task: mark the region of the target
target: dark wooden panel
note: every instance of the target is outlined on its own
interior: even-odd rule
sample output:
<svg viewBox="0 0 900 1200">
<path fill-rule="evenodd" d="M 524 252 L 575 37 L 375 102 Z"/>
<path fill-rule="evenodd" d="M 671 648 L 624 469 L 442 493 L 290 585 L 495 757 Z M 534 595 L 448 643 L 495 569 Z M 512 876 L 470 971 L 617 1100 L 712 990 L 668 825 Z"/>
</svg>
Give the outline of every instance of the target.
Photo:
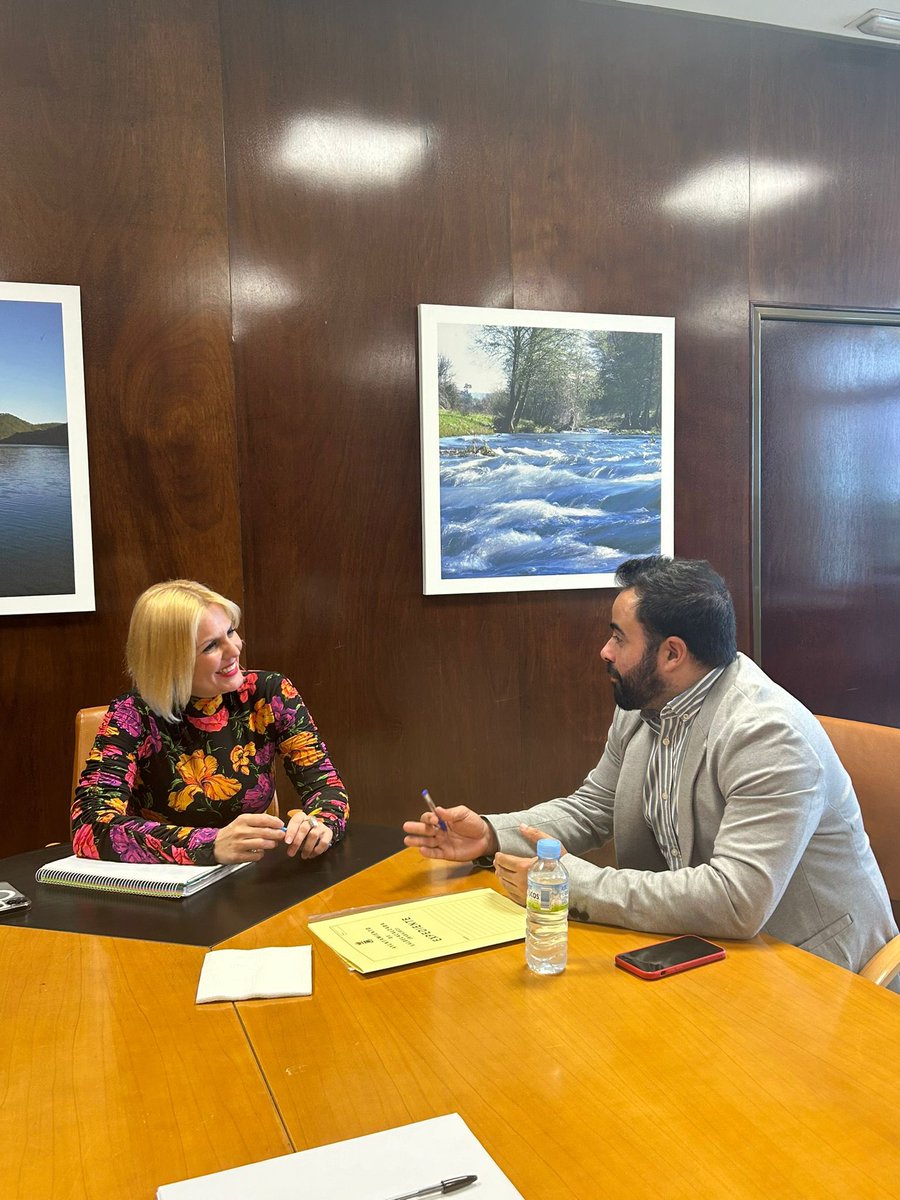
<svg viewBox="0 0 900 1200">
<path fill-rule="evenodd" d="M 897 114 L 900 110 L 900 73 L 896 49 L 882 45 L 807 37 L 789 32 L 759 29 L 754 33 L 753 154 L 757 166 L 753 176 L 752 295 L 755 302 L 881 308 L 900 308 L 900 274 L 897 270 L 900 191 L 897 186 Z"/>
<path fill-rule="evenodd" d="M 223 4 L 238 401 L 241 415 L 244 494 L 246 579 L 254 658 L 294 674 L 345 776 L 359 819 L 396 819 L 421 811 L 420 789 L 427 785 L 442 802 L 500 803 L 520 789 L 513 751 L 519 740 L 520 664 L 515 596 L 422 597 L 421 587 L 416 309 L 417 303 L 508 304 L 510 300 L 506 171 L 506 4 L 333 1 L 297 4 L 274 0 L 258 6 L 250 29 L 241 3 Z M 300 165 L 284 165 L 284 140 L 291 131 L 301 144 Z M 271 290 L 252 290 L 255 274 L 272 281 Z"/>
<path fill-rule="evenodd" d="M 510 56 L 512 260 L 516 307 L 674 316 L 676 321 L 676 552 L 710 559 L 732 584 L 744 642 L 749 640 L 749 412 L 744 384 L 748 362 L 746 335 L 746 211 L 748 67 L 746 31 L 652 13 L 621 12 L 562 2 L 519 6 L 514 49 Z M 522 642 L 529 666 L 521 739 L 528 802 L 575 787 L 598 758 L 613 711 L 611 691 L 598 654 L 607 634 L 611 592 L 521 598 Z M 742 197 L 726 213 L 685 197 L 697 177 L 718 180 Z"/>
<path fill-rule="evenodd" d="M 763 320 L 761 335 L 761 624 L 762 664 L 769 674 L 817 713 L 886 725 L 899 725 L 900 601 L 900 326 L 856 325 L 813 321 Z"/>
<path fill-rule="evenodd" d="M 7 787 L 0 850 L 9 854 L 67 835 L 75 710 L 107 700 L 124 686 L 123 645 L 130 607 L 138 591 L 160 578 L 186 574 L 238 595 L 241 584 L 229 305 L 217 13 L 214 0 L 149 0 L 65 5 L 37 0 L 1 0 L 0 10 L 0 278 L 28 282 L 61 282 L 81 285 L 97 603 L 96 614 L 1 619 L 0 694 L 3 733 L 0 768 Z"/>
<path fill-rule="evenodd" d="M 428 598 L 421 597 L 415 306 L 420 301 L 675 314 L 678 346 L 678 550 L 711 558 L 733 583 L 745 639 L 749 639 L 749 426 L 746 263 L 748 167 L 749 34 L 568 2 L 499 4 L 365 3 L 262 3 L 249 30 L 243 5 L 234 0 L 222 6 L 238 404 L 242 431 L 246 579 L 254 659 L 294 672 L 367 819 L 398 819 L 409 812 L 423 783 L 441 799 L 491 808 L 531 802 L 573 787 L 597 758 L 612 711 L 610 688 L 597 658 L 612 596 L 595 592 Z M 340 121 L 364 130 L 377 148 L 377 122 L 386 128 L 385 161 L 392 131 L 414 138 L 413 167 L 387 185 L 385 163 L 365 181 L 351 177 L 365 155 L 342 131 Z M 669 200 L 685 178 L 713 164 L 744 202 L 724 215 Z M 286 167 L 283 146 L 290 131 L 307 138 L 304 171 Z"/>
<path fill-rule="evenodd" d="M 792 330 L 767 325 L 772 367 L 766 373 L 786 405 L 768 439 L 768 466 L 762 494 L 769 513 L 763 545 L 767 616 L 764 650 L 766 668 L 813 707 L 827 713 L 884 723 L 897 723 L 896 672 L 890 680 L 896 612 L 896 535 L 883 499 L 892 487 L 896 510 L 897 457 L 888 450 L 897 413 L 883 399 L 871 408 L 862 402 L 871 380 L 858 369 L 869 359 L 874 331 L 801 330 L 806 348 L 791 362 L 772 341 L 788 338 Z M 896 186 L 896 114 L 900 109 L 900 76 L 896 52 L 889 47 L 818 39 L 761 29 L 754 32 L 753 175 L 751 242 L 751 297 L 756 303 L 885 309 L 900 307 L 900 275 L 897 270 L 900 194 Z M 883 567 L 873 572 L 875 561 L 876 537 Z M 796 385 L 796 397 L 786 389 L 787 377 Z M 872 518 L 861 519 L 871 501 Z"/>
<path fill-rule="evenodd" d="M 512 63 L 512 243 L 516 306 L 580 311 L 674 316 L 676 321 L 676 552 L 710 559 L 733 586 L 743 642 L 749 645 L 749 472 L 750 426 L 747 387 L 747 246 L 749 35 L 747 29 L 652 12 L 598 10 L 592 6 L 553 3 L 530 6 Z M 573 645 L 583 645 L 586 627 L 578 628 Z"/>
</svg>

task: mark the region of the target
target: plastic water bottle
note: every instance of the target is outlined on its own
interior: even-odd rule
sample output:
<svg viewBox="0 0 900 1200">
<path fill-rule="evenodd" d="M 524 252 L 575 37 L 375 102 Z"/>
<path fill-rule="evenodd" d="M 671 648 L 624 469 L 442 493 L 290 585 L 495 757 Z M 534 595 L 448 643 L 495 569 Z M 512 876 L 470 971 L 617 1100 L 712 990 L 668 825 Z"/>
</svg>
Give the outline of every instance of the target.
<svg viewBox="0 0 900 1200">
<path fill-rule="evenodd" d="M 558 974 L 564 971 L 567 963 L 567 930 L 569 899 L 568 874 L 560 860 L 561 844 L 557 839 L 543 838 L 537 842 L 538 861 L 528 871 L 526 911 L 526 959 L 528 967 L 537 974 L 546 975 Z"/>
</svg>

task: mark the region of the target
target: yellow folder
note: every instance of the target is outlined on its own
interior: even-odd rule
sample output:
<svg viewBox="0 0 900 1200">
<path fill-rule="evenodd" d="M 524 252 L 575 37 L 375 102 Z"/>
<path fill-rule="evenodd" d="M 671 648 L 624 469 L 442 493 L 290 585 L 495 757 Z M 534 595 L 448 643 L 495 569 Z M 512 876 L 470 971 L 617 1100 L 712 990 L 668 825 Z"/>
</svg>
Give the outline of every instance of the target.
<svg viewBox="0 0 900 1200">
<path fill-rule="evenodd" d="M 525 935 L 525 910 L 513 901 L 489 888 L 310 918 L 309 930 L 336 952 L 351 969 L 364 973 L 409 965 L 463 952 L 523 939 Z"/>
</svg>

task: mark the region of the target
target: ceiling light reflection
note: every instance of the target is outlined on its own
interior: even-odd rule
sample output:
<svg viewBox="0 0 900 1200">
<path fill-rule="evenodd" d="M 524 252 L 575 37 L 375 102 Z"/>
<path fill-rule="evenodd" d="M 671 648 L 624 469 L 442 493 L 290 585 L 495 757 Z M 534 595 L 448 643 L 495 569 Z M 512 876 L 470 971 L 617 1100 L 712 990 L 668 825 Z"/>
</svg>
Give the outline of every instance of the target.
<svg viewBox="0 0 900 1200">
<path fill-rule="evenodd" d="M 275 271 L 259 264 L 236 265 L 232 273 L 232 303 L 234 330 L 237 337 L 246 332 L 257 318 L 297 306 L 302 298 L 301 290 L 297 285 Z"/>
<path fill-rule="evenodd" d="M 341 116 L 331 113 L 311 113 L 299 118 L 291 124 L 282 142 L 279 158 L 283 168 L 313 184 L 341 190 L 392 186 L 423 168 L 430 151 L 431 139 L 426 126 L 383 121 L 361 116 Z"/>
<path fill-rule="evenodd" d="M 708 222 L 745 220 L 750 209 L 756 214 L 772 209 L 796 197 L 822 189 L 830 180 L 831 174 L 818 165 L 759 160 L 750 163 L 744 158 L 725 159 L 692 172 L 662 198 L 662 208 L 676 216 Z"/>
</svg>

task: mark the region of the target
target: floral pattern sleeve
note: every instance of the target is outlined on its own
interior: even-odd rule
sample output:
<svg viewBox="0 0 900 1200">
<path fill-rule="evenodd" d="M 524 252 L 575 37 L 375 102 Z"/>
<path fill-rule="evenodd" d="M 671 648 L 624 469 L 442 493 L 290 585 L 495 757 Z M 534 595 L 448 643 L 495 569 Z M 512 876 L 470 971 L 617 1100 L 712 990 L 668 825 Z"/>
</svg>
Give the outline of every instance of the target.
<svg viewBox="0 0 900 1200">
<path fill-rule="evenodd" d="M 299 796 L 303 810 L 325 822 L 332 829 L 334 845 L 344 837 L 349 813 L 349 803 L 345 787 L 333 764 L 312 718 L 289 679 L 281 678 L 279 690 L 280 710 L 275 721 L 278 738 L 278 749 L 283 758 L 286 772 Z"/>
<path fill-rule="evenodd" d="M 128 862 L 159 862 L 212 865 L 217 832 L 243 813 L 264 813 L 274 797 L 274 755 L 280 753 L 304 811 L 316 815 L 331 827 L 334 844 L 344 836 L 349 809 L 346 791 L 312 719 L 291 682 L 275 672 L 248 672 L 237 691 L 207 699 L 193 699 L 173 723 L 156 717 L 136 693 L 116 699 L 107 712 L 77 787 L 72 812 L 73 844 L 76 855 Z"/>
</svg>

